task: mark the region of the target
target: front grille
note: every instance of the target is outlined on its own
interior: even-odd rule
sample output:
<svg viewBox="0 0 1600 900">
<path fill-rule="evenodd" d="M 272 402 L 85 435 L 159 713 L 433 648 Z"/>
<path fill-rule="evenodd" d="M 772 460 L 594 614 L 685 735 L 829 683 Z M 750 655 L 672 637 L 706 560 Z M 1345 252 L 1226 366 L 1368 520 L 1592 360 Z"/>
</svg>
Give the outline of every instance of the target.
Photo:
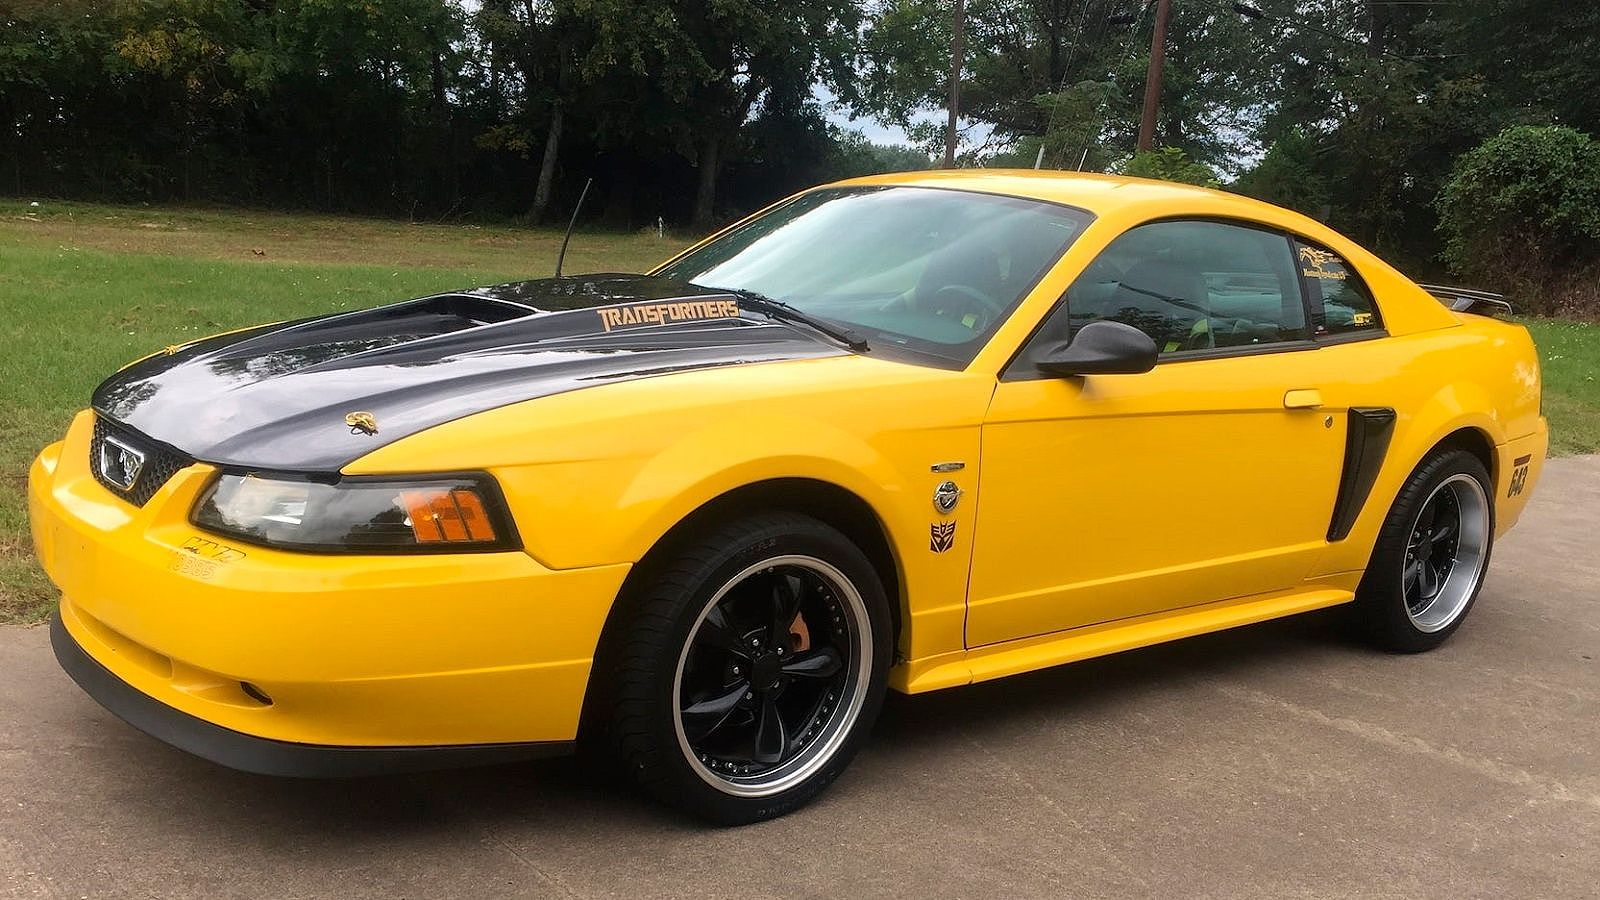
<svg viewBox="0 0 1600 900">
<path fill-rule="evenodd" d="M 142 507 L 178 471 L 192 464 L 193 460 L 163 448 L 136 432 L 117 425 L 96 414 L 89 452 L 89 467 L 96 480 L 110 491 L 136 506 Z M 108 436 L 112 436 L 145 456 L 131 487 L 126 488 L 109 478 L 102 465 L 102 450 Z"/>
</svg>

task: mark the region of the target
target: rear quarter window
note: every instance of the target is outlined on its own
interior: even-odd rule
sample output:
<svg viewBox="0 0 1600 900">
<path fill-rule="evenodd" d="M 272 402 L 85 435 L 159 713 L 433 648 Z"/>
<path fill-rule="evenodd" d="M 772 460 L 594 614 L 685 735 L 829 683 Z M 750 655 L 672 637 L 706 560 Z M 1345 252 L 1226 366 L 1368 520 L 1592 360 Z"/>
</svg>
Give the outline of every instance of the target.
<svg viewBox="0 0 1600 900">
<path fill-rule="evenodd" d="M 1380 314 L 1371 292 L 1356 270 L 1341 257 L 1321 246 L 1302 240 L 1295 240 L 1297 263 L 1311 309 L 1313 337 L 1333 337 L 1381 332 L 1383 325 Z"/>
</svg>

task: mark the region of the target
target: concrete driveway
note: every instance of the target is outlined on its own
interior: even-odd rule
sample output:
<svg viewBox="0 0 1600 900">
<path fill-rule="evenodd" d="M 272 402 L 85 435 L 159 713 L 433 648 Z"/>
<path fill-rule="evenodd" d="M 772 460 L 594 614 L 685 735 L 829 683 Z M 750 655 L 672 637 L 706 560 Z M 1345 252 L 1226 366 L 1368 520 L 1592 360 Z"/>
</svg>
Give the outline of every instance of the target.
<svg viewBox="0 0 1600 900">
<path fill-rule="evenodd" d="M 1487 586 L 1470 620 L 1446 648 L 1420 657 L 1385 656 L 1346 639 L 1328 614 L 1256 627 L 942 694 L 892 698 L 870 747 L 820 803 L 783 820 L 738 830 L 705 830 L 611 787 L 567 759 L 498 769 L 340 783 L 282 781 L 233 773 L 164 747 L 106 714 L 55 669 L 44 629 L 0 629 L 0 894 L 22 897 L 621 897 L 1134 896 L 1195 897 L 1596 897 L 1600 891 L 1600 456 L 1552 461 L 1521 527 L 1498 547 Z"/>
</svg>

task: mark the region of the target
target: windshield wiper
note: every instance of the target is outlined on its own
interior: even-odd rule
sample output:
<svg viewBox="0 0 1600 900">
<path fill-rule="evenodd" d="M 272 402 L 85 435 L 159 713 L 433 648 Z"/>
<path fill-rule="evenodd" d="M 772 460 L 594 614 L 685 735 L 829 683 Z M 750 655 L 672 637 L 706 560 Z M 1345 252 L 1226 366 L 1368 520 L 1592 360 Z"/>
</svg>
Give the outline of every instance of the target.
<svg viewBox="0 0 1600 900">
<path fill-rule="evenodd" d="M 867 352 L 870 346 L 863 337 L 849 328 L 827 319 L 810 314 L 787 303 L 750 290 L 712 287 L 711 290 L 724 291 L 737 297 L 753 310 L 766 314 L 769 318 L 800 323 L 835 340 L 856 352 Z"/>
</svg>

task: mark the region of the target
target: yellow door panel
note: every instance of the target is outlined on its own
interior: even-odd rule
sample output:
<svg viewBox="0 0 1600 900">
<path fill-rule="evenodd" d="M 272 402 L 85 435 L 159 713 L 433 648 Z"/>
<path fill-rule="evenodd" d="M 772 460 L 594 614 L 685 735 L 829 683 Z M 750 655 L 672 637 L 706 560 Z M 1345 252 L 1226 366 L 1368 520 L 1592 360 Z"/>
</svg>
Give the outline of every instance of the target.
<svg viewBox="0 0 1600 900">
<path fill-rule="evenodd" d="M 984 430 L 980 509 L 970 588 L 967 645 L 977 646 L 1166 610 L 1290 588 L 1306 575 L 1325 541 L 1341 468 L 1346 422 L 1340 410 L 1287 408 L 1287 391 L 1316 391 L 1317 350 L 1164 363 L 1147 374 L 1003 382 L 998 386 Z"/>
</svg>

